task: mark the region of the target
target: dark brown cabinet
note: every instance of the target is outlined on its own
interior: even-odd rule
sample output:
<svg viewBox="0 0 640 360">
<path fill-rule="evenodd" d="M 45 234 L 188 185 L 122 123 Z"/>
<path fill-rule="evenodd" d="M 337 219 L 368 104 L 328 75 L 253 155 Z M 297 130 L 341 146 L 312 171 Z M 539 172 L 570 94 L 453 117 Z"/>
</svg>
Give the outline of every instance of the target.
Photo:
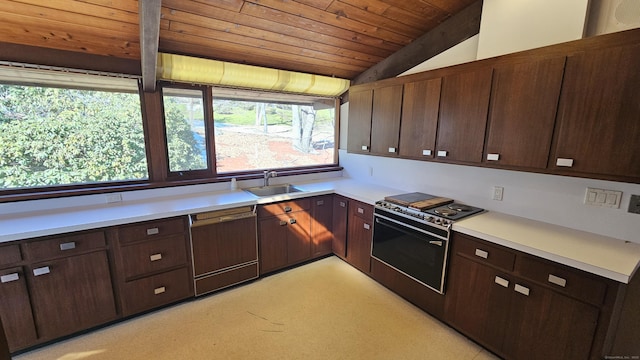
<svg viewBox="0 0 640 360">
<path fill-rule="evenodd" d="M 482 162 L 482 157 L 491 87 L 492 71 L 491 67 L 484 67 L 473 71 L 469 71 L 443 76 L 440 103 L 439 124 L 437 134 L 436 157 L 442 160 L 478 163 Z"/>
<path fill-rule="evenodd" d="M 371 149 L 371 119 L 373 108 L 373 89 L 364 89 L 359 91 L 357 90 L 349 92 L 349 110 L 348 133 L 349 140 L 347 146 L 348 151 L 352 153 L 369 153 Z"/>
<path fill-rule="evenodd" d="M 333 230 L 332 249 L 333 253 L 344 260 L 346 260 L 346 252 L 347 248 L 346 246 L 347 242 L 349 209 L 349 199 L 339 195 L 335 195 L 333 201 Z"/>
<path fill-rule="evenodd" d="M 30 263 L 27 279 L 33 312 L 35 317 L 39 341 L 49 340 L 99 325 L 117 318 L 117 314 L 104 231 L 91 232 L 72 234 L 30 241 L 23 244 L 25 255 Z"/>
<path fill-rule="evenodd" d="M 370 273 L 371 267 L 371 248 L 373 228 L 373 206 L 354 200 L 350 200 L 349 207 L 348 232 L 347 239 L 346 260 L 352 265 L 363 272 Z"/>
<path fill-rule="evenodd" d="M 258 221 L 260 265 L 260 274 L 265 274 L 307 260 L 311 258 L 311 218 L 310 214 L 311 200 L 309 198 L 258 206 Z"/>
<path fill-rule="evenodd" d="M 330 254 L 332 251 L 332 245 L 333 237 L 332 233 L 333 229 L 333 195 L 326 195 L 315 197 L 311 199 L 312 205 L 311 233 L 312 249 L 312 257 L 314 258 Z"/>
<path fill-rule="evenodd" d="M 608 286 L 616 287 L 603 279 L 557 265 L 459 234 L 455 233 L 453 238 L 446 309 L 446 320 L 457 329 L 496 353 L 508 359 L 547 359 L 551 358 L 580 359 L 598 358 L 602 343 L 596 338 L 598 327 L 606 328 L 609 324 L 603 314 L 607 314 L 611 302 L 604 298 Z"/>
<path fill-rule="evenodd" d="M 564 69 L 565 56 L 540 60 L 500 65 L 494 68 L 490 110 L 484 161 L 501 165 L 542 169 L 546 168 L 550 150 L 558 102 Z"/>
<path fill-rule="evenodd" d="M 122 226 L 112 229 L 112 233 L 115 238 L 114 247 L 116 262 L 117 285 L 119 289 L 119 297 L 123 315 L 128 316 L 175 302 L 194 295 L 193 284 L 193 277 L 191 273 L 191 259 L 189 255 L 189 237 L 186 217 L 178 217 L 151 221 Z"/>
<path fill-rule="evenodd" d="M 568 174 L 577 173 L 617 176 L 632 180 L 640 178 L 640 154 L 638 143 L 640 136 L 640 73 L 638 69 L 638 60 L 640 56 L 640 43 L 632 46 L 623 46 L 582 52 L 568 57 L 562 89 L 557 118 L 557 134 L 550 167 Z"/>
<path fill-rule="evenodd" d="M 431 159 L 434 157 L 438 119 L 441 84 L 441 78 L 432 79 L 404 84 L 402 104 L 402 113 L 400 130 L 399 153 L 400 157 L 423 159 Z"/>
<path fill-rule="evenodd" d="M 19 245 L 10 245 L 1 247 L 0 248 L 0 318 L 3 324 L 9 350 L 12 352 L 22 349 L 34 344 L 37 340 L 37 336 L 36 331 L 25 274 L 24 267 L 19 265 L 22 263 L 22 257 Z"/>
<path fill-rule="evenodd" d="M 403 90 L 403 85 L 394 85 L 373 89 L 373 108 L 371 122 L 371 153 L 374 154 L 394 156 L 398 154 L 400 124 Z"/>
</svg>

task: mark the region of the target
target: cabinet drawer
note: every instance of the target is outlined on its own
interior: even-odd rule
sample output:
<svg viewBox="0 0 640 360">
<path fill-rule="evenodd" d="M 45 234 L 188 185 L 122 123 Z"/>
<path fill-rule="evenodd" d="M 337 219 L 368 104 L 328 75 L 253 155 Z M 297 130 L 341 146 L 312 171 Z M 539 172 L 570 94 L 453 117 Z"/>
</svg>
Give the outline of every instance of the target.
<svg viewBox="0 0 640 360">
<path fill-rule="evenodd" d="M 122 247 L 122 262 L 125 276 L 127 279 L 187 264 L 187 258 L 186 243 L 183 235 L 175 235 L 173 236 L 144 242 Z"/>
<path fill-rule="evenodd" d="M 182 268 L 133 281 L 124 283 L 122 294 L 122 302 L 124 315 L 127 316 L 174 302 L 192 296 L 191 288 L 190 286 L 192 279 L 187 267 Z"/>
<path fill-rule="evenodd" d="M 373 206 L 354 200 L 350 200 L 349 208 L 350 216 L 358 216 L 370 222 L 373 218 Z"/>
<path fill-rule="evenodd" d="M 475 241 L 463 235 L 455 234 L 454 237 L 454 248 L 457 254 L 475 260 L 479 262 L 497 267 L 506 271 L 513 271 L 516 254 L 497 246 L 490 245 L 484 242 Z"/>
<path fill-rule="evenodd" d="M 259 206 L 258 209 L 258 217 L 265 217 L 303 210 L 307 210 L 310 209 L 311 202 L 309 198 L 305 198 L 292 201 L 288 201 L 265 205 Z"/>
<path fill-rule="evenodd" d="M 154 239 L 170 235 L 182 233 L 185 231 L 185 218 L 173 218 L 171 219 L 166 219 L 150 221 L 131 225 L 123 226 L 118 229 L 120 243 L 128 243 L 138 241 L 142 241 L 150 239 Z"/>
<path fill-rule="evenodd" d="M 195 280 L 195 289 L 196 295 L 201 295 L 247 281 L 258 277 L 258 263 L 253 263 L 240 267 L 221 272 Z"/>
<path fill-rule="evenodd" d="M 96 249 L 105 248 L 106 244 L 104 232 L 90 232 L 86 233 L 49 238 L 45 240 L 34 241 L 25 243 L 24 247 L 26 255 L 31 261 L 39 261 L 67 256 L 85 252 Z"/>
<path fill-rule="evenodd" d="M 18 244 L 14 245 L 11 245 L 0 247 L 0 267 L 17 263 L 22 260 L 22 256 Z"/>
<path fill-rule="evenodd" d="M 547 285 L 558 291 L 578 299 L 597 305 L 599 305 L 603 303 L 606 292 L 607 285 L 604 279 L 598 279 L 579 270 L 569 268 L 565 266 L 548 262 L 543 260 L 524 255 L 520 255 L 516 262 L 516 271 L 520 276 L 542 284 Z"/>
</svg>

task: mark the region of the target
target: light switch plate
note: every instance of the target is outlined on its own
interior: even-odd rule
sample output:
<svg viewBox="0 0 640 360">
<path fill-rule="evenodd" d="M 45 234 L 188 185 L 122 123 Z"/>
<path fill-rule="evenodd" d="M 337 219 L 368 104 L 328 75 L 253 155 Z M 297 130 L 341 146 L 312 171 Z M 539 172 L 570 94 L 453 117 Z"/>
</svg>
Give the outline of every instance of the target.
<svg viewBox="0 0 640 360">
<path fill-rule="evenodd" d="M 592 206 L 596 206 L 612 208 L 619 208 L 622 196 L 622 192 L 620 191 L 591 188 L 587 187 L 585 193 L 584 204 Z"/>
<path fill-rule="evenodd" d="M 628 212 L 631 213 L 640 214 L 640 195 L 631 195 L 631 198 L 629 203 Z"/>
</svg>

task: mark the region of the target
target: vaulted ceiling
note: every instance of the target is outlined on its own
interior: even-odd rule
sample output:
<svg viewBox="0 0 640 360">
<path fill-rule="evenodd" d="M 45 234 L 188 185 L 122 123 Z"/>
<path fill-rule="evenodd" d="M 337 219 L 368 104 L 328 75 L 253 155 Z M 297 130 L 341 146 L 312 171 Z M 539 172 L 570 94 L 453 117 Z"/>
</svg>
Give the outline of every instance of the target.
<svg viewBox="0 0 640 360">
<path fill-rule="evenodd" d="M 180 54 L 288 70 L 353 79 L 395 53 L 422 38 L 419 49 L 414 51 L 417 57 L 429 52 L 430 42 L 439 42 L 431 52 L 438 52 L 469 35 L 449 39 L 445 32 L 463 26 L 470 21 L 468 16 L 451 25 L 447 30 L 437 30 L 477 0 L 161 0 L 158 51 Z M 115 59 L 141 60 L 139 4 L 136 0 L 3 0 L 0 3 L 0 42 L 76 53 L 105 56 Z M 425 34 L 432 35 L 424 41 Z"/>
</svg>

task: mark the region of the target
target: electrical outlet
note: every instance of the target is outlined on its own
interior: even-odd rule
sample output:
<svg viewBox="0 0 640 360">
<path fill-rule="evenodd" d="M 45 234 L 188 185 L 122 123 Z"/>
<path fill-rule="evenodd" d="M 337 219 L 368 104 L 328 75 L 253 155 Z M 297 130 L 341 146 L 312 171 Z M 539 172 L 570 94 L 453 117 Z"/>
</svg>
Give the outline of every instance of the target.
<svg viewBox="0 0 640 360">
<path fill-rule="evenodd" d="M 503 199 L 503 194 L 504 188 L 499 186 L 494 186 L 493 189 L 493 200 L 502 201 Z"/>
<path fill-rule="evenodd" d="M 628 212 L 631 213 L 640 214 L 640 195 L 631 195 L 630 201 L 629 203 Z"/>
<path fill-rule="evenodd" d="M 118 193 L 114 194 L 107 194 L 106 197 L 106 202 L 109 203 L 121 202 L 122 200 L 122 195 Z"/>
</svg>

